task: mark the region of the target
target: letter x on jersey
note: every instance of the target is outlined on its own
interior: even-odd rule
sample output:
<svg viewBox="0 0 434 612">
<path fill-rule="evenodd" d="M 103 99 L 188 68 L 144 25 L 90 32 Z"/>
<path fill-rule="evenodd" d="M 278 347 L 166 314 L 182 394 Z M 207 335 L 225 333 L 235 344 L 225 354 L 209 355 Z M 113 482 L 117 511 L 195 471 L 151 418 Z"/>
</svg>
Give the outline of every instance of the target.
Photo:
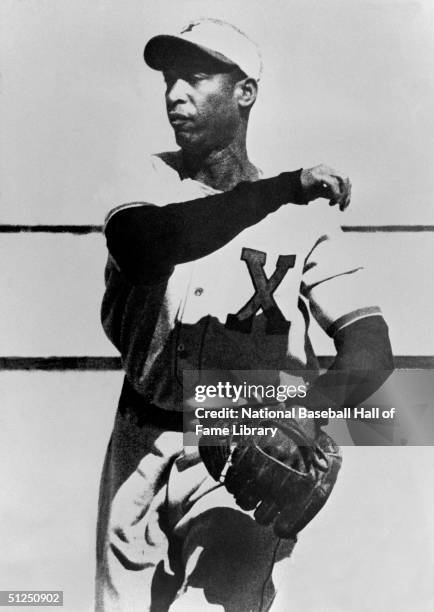
<svg viewBox="0 0 434 612">
<path fill-rule="evenodd" d="M 264 272 L 264 267 L 266 260 L 266 253 L 248 248 L 243 248 L 241 258 L 245 261 L 254 286 L 255 292 L 243 307 L 235 314 L 228 314 L 225 327 L 232 330 L 247 333 L 251 331 L 253 320 L 257 312 L 261 308 L 267 320 L 265 330 L 267 334 L 280 334 L 287 333 L 291 323 L 286 320 L 273 297 L 273 294 L 284 278 L 289 268 L 294 268 L 296 255 L 279 255 L 275 270 L 269 279 Z"/>
</svg>

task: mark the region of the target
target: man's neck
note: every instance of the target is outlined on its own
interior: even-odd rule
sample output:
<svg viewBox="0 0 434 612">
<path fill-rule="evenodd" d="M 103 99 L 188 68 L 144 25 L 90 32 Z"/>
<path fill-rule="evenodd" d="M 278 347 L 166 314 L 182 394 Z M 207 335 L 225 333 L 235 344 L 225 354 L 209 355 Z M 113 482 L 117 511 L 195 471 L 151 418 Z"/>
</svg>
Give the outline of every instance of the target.
<svg viewBox="0 0 434 612">
<path fill-rule="evenodd" d="M 243 181 L 253 181 L 258 180 L 259 176 L 258 169 L 249 161 L 245 145 L 239 145 L 236 143 L 232 143 L 224 149 L 212 152 L 200 158 L 191 156 L 187 153 L 183 151 L 183 157 L 185 172 L 188 177 L 201 182 L 217 190 L 227 191 L 233 188 L 239 183 Z"/>
</svg>

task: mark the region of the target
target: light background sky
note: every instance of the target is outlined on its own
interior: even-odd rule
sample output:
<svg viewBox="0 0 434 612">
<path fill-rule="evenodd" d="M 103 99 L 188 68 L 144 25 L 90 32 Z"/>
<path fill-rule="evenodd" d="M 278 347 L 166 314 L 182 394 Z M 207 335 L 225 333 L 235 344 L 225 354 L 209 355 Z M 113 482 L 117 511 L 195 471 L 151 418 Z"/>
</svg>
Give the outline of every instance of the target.
<svg viewBox="0 0 434 612">
<path fill-rule="evenodd" d="M 353 205 L 343 223 L 433 223 L 434 158 L 434 4 L 429 0 L 418 1 L 254 0 L 149 1 L 137 0 L 1 0 L 2 127 L 0 221 L 14 223 L 100 223 L 108 209 L 126 199 L 139 198 L 143 179 L 141 163 L 147 152 L 173 147 L 174 141 L 165 116 L 161 76 L 147 68 L 142 61 L 143 44 L 151 35 L 178 28 L 197 16 L 213 16 L 229 20 L 251 35 L 262 48 L 265 70 L 249 136 L 250 157 L 267 171 L 326 163 L 348 172 L 354 183 Z"/>
</svg>

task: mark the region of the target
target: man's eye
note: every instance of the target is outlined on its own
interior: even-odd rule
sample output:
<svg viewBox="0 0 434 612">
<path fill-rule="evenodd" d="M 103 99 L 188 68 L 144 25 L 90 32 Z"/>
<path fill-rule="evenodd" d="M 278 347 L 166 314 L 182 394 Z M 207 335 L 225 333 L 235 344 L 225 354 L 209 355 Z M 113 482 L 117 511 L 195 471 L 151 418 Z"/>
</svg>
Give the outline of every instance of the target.
<svg viewBox="0 0 434 612">
<path fill-rule="evenodd" d="M 206 79 L 208 75 L 204 73 L 198 73 L 200 72 L 192 74 L 191 73 L 189 80 L 191 82 L 198 82 Z"/>
<path fill-rule="evenodd" d="M 184 74 L 179 74 L 175 76 L 167 74 L 163 76 L 165 84 L 167 89 L 171 89 L 178 80 L 181 80 L 192 85 L 196 84 L 203 80 L 208 79 L 209 75 L 205 73 L 199 72 L 191 73 L 193 72 L 189 72 Z"/>
</svg>

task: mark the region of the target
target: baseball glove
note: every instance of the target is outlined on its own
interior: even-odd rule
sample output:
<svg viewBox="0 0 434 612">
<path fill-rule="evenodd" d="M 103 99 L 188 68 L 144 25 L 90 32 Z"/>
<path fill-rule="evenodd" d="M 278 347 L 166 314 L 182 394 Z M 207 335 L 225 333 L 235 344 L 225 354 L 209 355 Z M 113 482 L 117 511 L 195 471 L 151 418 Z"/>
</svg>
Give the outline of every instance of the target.
<svg viewBox="0 0 434 612">
<path fill-rule="evenodd" d="M 203 462 L 214 479 L 223 483 L 228 491 L 233 494 L 238 505 L 245 510 L 255 510 L 254 517 L 259 524 L 266 525 L 273 524 L 274 533 L 280 538 L 294 538 L 314 517 L 325 504 L 334 486 L 342 461 L 339 447 L 329 435 L 320 429 L 314 436 L 308 434 L 296 420 L 288 419 L 283 421 L 267 420 L 255 421 L 254 426 L 278 428 L 275 435 L 228 436 L 202 437 L 199 443 L 199 449 Z M 227 423 L 220 422 L 215 427 L 231 426 Z"/>
</svg>

